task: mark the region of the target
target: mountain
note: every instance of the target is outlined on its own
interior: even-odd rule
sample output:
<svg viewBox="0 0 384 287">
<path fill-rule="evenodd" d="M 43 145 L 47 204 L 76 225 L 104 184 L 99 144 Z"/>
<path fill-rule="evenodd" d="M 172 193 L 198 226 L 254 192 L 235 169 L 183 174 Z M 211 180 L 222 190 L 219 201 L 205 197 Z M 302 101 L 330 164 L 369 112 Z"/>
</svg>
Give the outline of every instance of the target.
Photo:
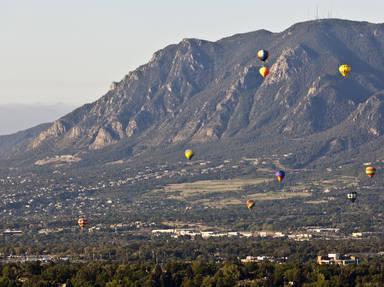
<svg viewBox="0 0 384 287">
<path fill-rule="evenodd" d="M 6 104 L 0 105 L 0 135 L 5 135 L 14 133 L 31 127 L 42 123 L 51 122 L 73 110 L 75 106 L 59 103 L 57 104 Z"/>
<path fill-rule="evenodd" d="M 84 105 L 54 122 L 33 137 L 23 137 L 22 147 L 17 153 L 43 154 L 78 153 L 100 156 L 106 160 L 149 153 L 154 149 L 180 149 L 188 145 L 198 146 L 202 149 L 209 147 L 210 152 L 219 153 L 218 149 L 235 154 L 265 152 L 273 153 L 294 152 L 294 156 L 285 162 L 294 166 L 304 166 L 323 160 L 350 160 L 352 155 L 359 156 L 380 150 L 383 142 L 384 125 L 382 120 L 384 116 L 384 24 L 329 19 L 299 23 L 278 34 L 263 30 L 236 35 L 213 42 L 195 39 L 187 39 L 156 52 L 148 63 L 129 73 L 119 82 L 114 83 L 106 94 L 94 103 Z M 258 72 L 261 64 L 255 56 L 258 49 L 266 49 L 271 53 L 267 64 L 270 68 L 270 74 L 264 81 Z M 343 79 L 338 72 L 339 64 L 347 63 L 353 67 L 349 77 Z"/>
</svg>

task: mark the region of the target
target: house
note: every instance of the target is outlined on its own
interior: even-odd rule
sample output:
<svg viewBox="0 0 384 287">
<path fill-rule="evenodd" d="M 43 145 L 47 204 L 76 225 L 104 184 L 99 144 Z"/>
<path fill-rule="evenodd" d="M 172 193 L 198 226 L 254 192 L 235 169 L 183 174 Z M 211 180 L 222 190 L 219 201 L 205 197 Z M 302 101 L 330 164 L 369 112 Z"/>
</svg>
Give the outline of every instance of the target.
<svg viewBox="0 0 384 287">
<path fill-rule="evenodd" d="M 3 231 L 3 235 L 22 235 L 23 233 L 23 231 L 19 230 L 15 230 L 7 229 Z"/>
<path fill-rule="evenodd" d="M 340 254 L 336 253 L 330 253 L 332 254 L 328 254 L 328 256 L 317 256 L 317 263 L 320 265 L 346 265 L 359 264 L 359 259 L 355 256 L 345 256 L 347 255 L 341 256 Z"/>
<path fill-rule="evenodd" d="M 297 241 L 308 241 L 312 238 L 312 234 L 302 233 L 298 233 L 300 234 L 290 234 L 288 235 L 288 239 L 291 239 Z"/>
</svg>

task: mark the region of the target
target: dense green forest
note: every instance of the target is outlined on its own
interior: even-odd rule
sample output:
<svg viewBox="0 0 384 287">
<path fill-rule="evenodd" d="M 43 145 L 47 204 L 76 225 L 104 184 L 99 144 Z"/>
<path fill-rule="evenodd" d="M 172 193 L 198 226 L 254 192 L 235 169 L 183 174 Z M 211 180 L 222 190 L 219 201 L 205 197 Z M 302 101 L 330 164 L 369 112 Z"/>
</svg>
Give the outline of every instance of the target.
<svg viewBox="0 0 384 287">
<path fill-rule="evenodd" d="M 319 240 L 300 242 L 277 239 L 224 239 L 202 240 L 156 238 L 147 241 L 133 240 L 125 243 L 118 241 L 100 243 L 100 239 L 92 241 L 90 237 L 82 240 L 69 242 L 61 245 L 36 243 L 35 245 L 27 245 L 10 243 L 0 249 L 3 259 L 0 268 L 0 286 L 149 286 L 285 286 L 384 286 L 384 259 L 381 255 L 383 241 L 379 239 L 346 240 L 336 241 Z M 339 251 L 342 254 L 355 254 L 361 258 L 359 265 L 339 266 L 320 266 L 316 264 L 316 256 Z M 48 253 L 55 254 L 50 262 L 22 262 L 29 256 Z M 269 258 L 263 261 L 250 263 L 242 263 L 241 259 L 250 256 L 262 256 Z"/>
<path fill-rule="evenodd" d="M 149 262 L 166 263 L 171 260 L 192 261 L 202 257 L 206 260 L 224 261 L 244 258 L 248 256 L 271 256 L 275 258 L 287 258 L 287 262 L 291 263 L 298 262 L 305 263 L 314 261 L 317 255 L 325 255 L 329 253 L 355 254 L 363 258 L 378 257 L 382 255 L 384 243 L 382 239 L 375 238 L 354 240 L 323 240 L 299 241 L 267 238 L 263 239 L 249 238 L 219 238 L 206 240 L 197 238 L 193 240 L 186 238 L 177 239 L 156 237 L 148 240 L 132 239 L 111 237 L 95 238 L 89 236 L 81 239 L 64 241 L 59 244 L 52 242 L 38 242 L 33 244 L 27 241 L 23 242 L 10 242 L 0 247 L 0 252 L 4 258 L 11 256 L 41 255 L 48 254 L 56 257 L 68 257 L 74 260 L 82 260 L 86 261 L 103 260 L 113 261 L 119 263 L 132 263 Z"/>
<path fill-rule="evenodd" d="M 42 264 L 38 262 L 21 264 L 7 264 L 1 266 L 2 271 L 0 279 L 0 286 L 29 286 L 33 287 L 66 286 L 93 287 L 104 286 L 110 287 L 127 286 L 152 286 L 165 287 L 182 286 L 186 287 L 199 286 L 231 287 L 236 286 L 335 286 L 384 286 L 384 275 L 383 270 L 384 262 L 373 261 L 359 265 L 342 267 L 336 266 L 319 266 L 312 263 L 302 264 L 298 263 L 284 264 L 262 263 L 250 263 L 242 264 L 236 261 L 220 263 L 198 259 L 190 262 L 184 262 L 172 261 L 164 265 L 149 263 L 120 264 L 93 262 L 82 264 L 63 263 L 59 264 Z"/>
</svg>

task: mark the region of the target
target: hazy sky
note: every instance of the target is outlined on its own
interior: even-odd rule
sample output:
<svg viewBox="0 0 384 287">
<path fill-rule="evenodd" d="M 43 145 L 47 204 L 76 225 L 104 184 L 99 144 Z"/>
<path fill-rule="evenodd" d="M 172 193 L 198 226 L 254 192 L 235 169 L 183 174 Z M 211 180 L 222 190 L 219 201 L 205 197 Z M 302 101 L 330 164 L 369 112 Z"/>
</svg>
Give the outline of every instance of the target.
<svg viewBox="0 0 384 287">
<path fill-rule="evenodd" d="M 349 0 L 289 0 L 274 1 L 242 0 L 80 0 L 0 0 L 0 103 L 58 103 L 81 104 L 95 100 L 104 94 L 112 81 L 118 81 L 131 70 L 148 61 L 155 51 L 169 44 L 178 42 L 183 38 L 199 38 L 214 40 L 237 33 L 257 30 L 263 28 L 277 32 L 282 30 L 297 22 L 315 18 L 317 5 L 320 17 L 333 17 L 374 22 L 384 22 L 384 0 L 353 1 Z"/>
</svg>

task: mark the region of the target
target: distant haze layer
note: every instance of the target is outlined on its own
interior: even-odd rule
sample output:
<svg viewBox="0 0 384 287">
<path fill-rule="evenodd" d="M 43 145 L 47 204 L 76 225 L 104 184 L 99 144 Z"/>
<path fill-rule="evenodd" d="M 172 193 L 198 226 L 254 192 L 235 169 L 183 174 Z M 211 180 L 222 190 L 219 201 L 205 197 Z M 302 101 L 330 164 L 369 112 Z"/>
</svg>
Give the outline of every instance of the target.
<svg viewBox="0 0 384 287">
<path fill-rule="evenodd" d="M 28 105 L 18 104 L 5 104 L 0 106 L 0 135 L 10 134 L 18 131 L 26 129 L 39 124 L 53 121 L 71 111 L 74 107 L 70 105 L 62 104 L 54 104 L 48 105 L 32 104 Z"/>
</svg>

